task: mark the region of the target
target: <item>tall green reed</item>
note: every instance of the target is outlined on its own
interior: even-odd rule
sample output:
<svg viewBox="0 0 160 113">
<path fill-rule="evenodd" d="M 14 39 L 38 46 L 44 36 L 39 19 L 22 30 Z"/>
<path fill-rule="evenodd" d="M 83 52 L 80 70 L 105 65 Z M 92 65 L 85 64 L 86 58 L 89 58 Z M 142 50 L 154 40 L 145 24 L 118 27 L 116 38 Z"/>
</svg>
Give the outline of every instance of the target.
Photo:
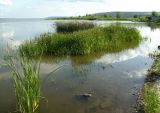
<svg viewBox="0 0 160 113">
<path fill-rule="evenodd" d="M 82 30 L 88 29 L 92 28 L 96 26 L 93 22 L 77 22 L 71 21 L 73 22 L 56 22 L 57 32 L 72 32 Z"/>
<path fill-rule="evenodd" d="M 95 27 L 91 29 L 85 30 L 76 31 L 71 33 L 47 33 L 43 34 L 36 38 L 30 41 L 28 41 L 21 45 L 19 48 L 20 53 L 24 53 L 28 56 L 32 57 L 35 56 L 35 51 L 37 56 L 42 50 L 44 55 L 58 56 L 69 55 L 86 55 L 91 54 L 97 52 L 115 52 L 123 50 L 129 48 L 133 48 L 137 46 L 140 42 L 142 38 L 142 37 L 137 29 L 133 28 L 126 27 L 119 25 L 110 25 L 112 26 L 102 27 Z"/>
<path fill-rule="evenodd" d="M 7 62 L 9 66 L 12 71 L 12 76 L 14 87 L 16 99 L 17 108 L 18 112 L 23 113 L 36 113 L 38 109 L 40 101 L 40 81 L 39 76 L 40 64 L 40 60 L 37 62 L 36 62 L 31 59 L 29 59 L 26 57 L 25 56 L 21 57 L 19 55 L 15 57 L 11 56 L 13 55 L 8 54 L 5 59 Z"/>
</svg>

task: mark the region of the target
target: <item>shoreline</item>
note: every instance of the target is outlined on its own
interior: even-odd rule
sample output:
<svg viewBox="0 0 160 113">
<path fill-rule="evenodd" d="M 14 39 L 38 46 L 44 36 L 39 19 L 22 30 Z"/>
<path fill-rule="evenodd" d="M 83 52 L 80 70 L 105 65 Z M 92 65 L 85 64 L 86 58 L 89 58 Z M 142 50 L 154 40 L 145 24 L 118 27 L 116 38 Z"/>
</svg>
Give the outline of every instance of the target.
<svg viewBox="0 0 160 113">
<path fill-rule="evenodd" d="M 160 62 L 160 53 L 158 53 L 156 52 L 151 54 L 151 58 L 155 59 L 154 60 L 154 62 L 150 69 L 148 69 L 148 74 L 146 76 L 146 80 L 145 78 L 144 84 L 140 92 L 139 91 L 139 95 L 136 106 L 136 111 L 139 113 L 160 113 L 160 84 L 160 64 L 159 66 Z"/>
</svg>

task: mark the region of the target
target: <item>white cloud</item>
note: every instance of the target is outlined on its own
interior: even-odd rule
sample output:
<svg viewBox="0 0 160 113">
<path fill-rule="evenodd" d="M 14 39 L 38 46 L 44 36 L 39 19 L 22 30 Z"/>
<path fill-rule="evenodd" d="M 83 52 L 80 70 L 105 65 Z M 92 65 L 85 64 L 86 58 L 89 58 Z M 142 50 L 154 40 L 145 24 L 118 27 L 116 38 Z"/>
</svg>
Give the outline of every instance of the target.
<svg viewBox="0 0 160 113">
<path fill-rule="evenodd" d="M 0 5 L 5 5 L 9 6 L 13 4 L 12 3 L 11 0 L 0 0 Z"/>
<path fill-rule="evenodd" d="M 141 0 L 137 1 L 133 0 L 108 0 L 108 4 L 106 5 L 109 7 L 105 8 L 109 11 L 154 11 L 152 10 L 158 11 L 160 10 L 159 6 L 160 2 L 159 0 Z"/>
<path fill-rule="evenodd" d="M 128 78 L 139 78 L 144 77 L 147 73 L 146 69 L 141 69 L 139 70 L 133 70 L 129 72 L 123 71 L 125 72 L 121 72 L 125 75 L 127 75 L 123 77 Z"/>
<path fill-rule="evenodd" d="M 138 2 L 133 0 L 0 0 L 0 8 L 2 4 L 8 6 L 6 5 L 10 5 L 15 4 L 11 7 L 5 7 L 5 10 L 0 9 L 0 12 L 2 11 L 3 15 L 1 15 L 1 17 L 8 18 L 15 18 L 13 17 L 20 18 L 29 18 L 27 17 L 34 18 L 44 17 L 53 16 L 76 16 L 95 13 L 101 12 L 118 11 L 160 11 L 159 4 L 160 4 L 160 0 L 150 0 L 139 0 Z M 136 9 L 135 7 L 136 5 Z"/>
</svg>

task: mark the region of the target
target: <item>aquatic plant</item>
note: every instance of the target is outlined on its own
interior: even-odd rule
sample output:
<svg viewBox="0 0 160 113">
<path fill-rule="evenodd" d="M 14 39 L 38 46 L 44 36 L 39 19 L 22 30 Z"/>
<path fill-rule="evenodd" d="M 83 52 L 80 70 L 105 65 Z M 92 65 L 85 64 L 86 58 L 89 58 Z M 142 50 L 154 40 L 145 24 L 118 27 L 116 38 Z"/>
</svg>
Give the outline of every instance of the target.
<svg viewBox="0 0 160 113">
<path fill-rule="evenodd" d="M 39 77 L 40 61 L 38 62 L 33 62 L 33 60 L 29 59 L 28 58 L 23 56 L 24 57 L 18 57 L 20 56 L 14 57 L 10 55 L 7 55 L 7 56 L 5 59 L 7 62 L 12 71 L 12 76 L 14 87 L 16 99 L 17 107 L 18 112 L 23 113 L 35 113 L 37 110 L 39 106 L 40 96 L 40 82 Z"/>
<path fill-rule="evenodd" d="M 83 22 L 85 21 L 81 22 L 75 22 L 71 21 L 73 22 L 56 22 L 57 33 L 58 32 L 72 32 L 82 30 L 89 29 L 95 27 L 95 24 L 91 22 Z"/>
<path fill-rule="evenodd" d="M 82 30 L 71 33 L 47 33 L 43 34 L 38 37 L 37 36 L 34 40 L 28 41 L 21 45 L 19 48 L 20 53 L 23 53 L 29 57 L 38 56 L 42 51 L 44 55 L 62 56 L 63 55 L 84 55 L 91 54 L 97 52 L 115 52 L 123 50 L 129 48 L 133 48 L 137 46 L 140 42 L 142 38 L 138 30 L 134 28 L 125 27 L 120 25 L 110 25 L 112 26 L 104 27 L 97 27 L 90 29 L 86 30 Z"/>
</svg>

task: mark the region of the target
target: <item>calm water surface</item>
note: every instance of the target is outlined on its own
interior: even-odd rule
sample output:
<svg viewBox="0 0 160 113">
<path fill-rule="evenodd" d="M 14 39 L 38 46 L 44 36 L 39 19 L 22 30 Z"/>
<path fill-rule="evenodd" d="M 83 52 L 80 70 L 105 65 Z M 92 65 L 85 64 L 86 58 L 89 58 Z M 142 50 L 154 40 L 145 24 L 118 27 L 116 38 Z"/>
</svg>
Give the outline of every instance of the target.
<svg viewBox="0 0 160 113">
<path fill-rule="evenodd" d="M 41 68 L 41 90 L 42 96 L 46 98 L 41 101 L 40 113 L 133 113 L 137 97 L 137 93 L 144 83 L 145 75 L 147 73 L 147 69 L 151 66 L 153 62 L 151 58 L 149 58 L 147 54 L 157 49 L 157 47 L 160 43 L 160 29 L 158 28 L 153 29 L 149 27 L 143 23 L 125 22 L 120 23 L 126 26 L 135 27 L 138 29 L 145 39 L 137 48 L 125 50 L 121 52 L 116 53 L 104 54 L 99 54 L 87 56 L 83 56 L 61 58 L 47 57 L 42 59 Z M 47 32 L 55 32 L 55 26 L 53 25 L 55 21 L 41 20 L 21 20 L 16 21 L 10 20 L 5 21 L 0 19 L 0 47 L 6 43 L 6 42 L 13 47 L 20 45 L 23 41 L 31 39 L 36 36 L 42 33 Z M 7 66 L 0 66 L 0 113 L 6 113 L 15 111 L 15 100 L 13 88 L 12 83 L 10 77 L 10 72 Z M 88 99 L 81 98 L 79 95 L 86 93 L 92 93 L 92 97 Z M 100 25 L 108 25 L 112 23 L 117 23 L 110 21 L 95 21 Z M 57 67 L 61 67 L 57 72 L 53 72 Z M 3 63 L 1 58 L 0 63 Z"/>
</svg>

